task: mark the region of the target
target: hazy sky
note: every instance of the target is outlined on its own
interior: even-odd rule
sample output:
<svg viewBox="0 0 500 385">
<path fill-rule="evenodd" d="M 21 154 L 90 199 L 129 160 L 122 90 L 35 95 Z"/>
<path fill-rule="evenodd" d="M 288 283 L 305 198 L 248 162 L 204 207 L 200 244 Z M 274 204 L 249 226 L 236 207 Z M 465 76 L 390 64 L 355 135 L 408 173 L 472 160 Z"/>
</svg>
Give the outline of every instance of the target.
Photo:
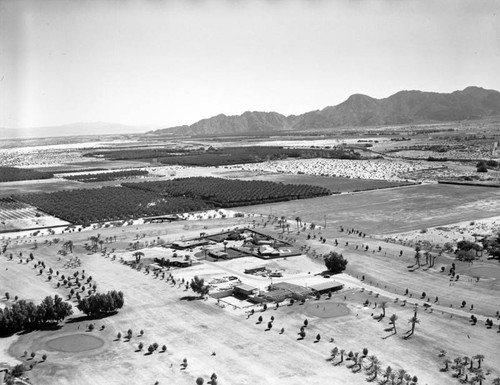
<svg viewBox="0 0 500 385">
<path fill-rule="evenodd" d="M 448 92 L 474 85 L 500 90 L 500 0 L 302 0 L 227 0 L 137 1 L 115 0 L 0 0 L 0 127 L 30 127 L 99 121 L 138 125 L 172 126 L 186 124 L 221 113 L 240 114 L 247 110 L 277 111 L 284 114 L 296 114 L 340 103 L 354 92 L 381 98 L 403 89 Z"/>
</svg>

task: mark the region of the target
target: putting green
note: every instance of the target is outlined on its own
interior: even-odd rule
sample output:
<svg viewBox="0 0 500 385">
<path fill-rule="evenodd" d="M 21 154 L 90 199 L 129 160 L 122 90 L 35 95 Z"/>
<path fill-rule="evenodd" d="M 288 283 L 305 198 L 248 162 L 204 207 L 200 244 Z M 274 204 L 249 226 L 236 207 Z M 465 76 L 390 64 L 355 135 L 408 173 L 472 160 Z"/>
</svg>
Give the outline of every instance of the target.
<svg viewBox="0 0 500 385">
<path fill-rule="evenodd" d="M 59 351 L 72 353 L 77 352 L 81 352 L 95 349 L 99 348 L 104 345 L 104 341 L 100 338 L 91 335 L 85 334 L 74 334 L 70 335 L 59 337 L 49 340 L 46 344 L 48 348 Z"/>
<path fill-rule="evenodd" d="M 472 277 L 487 278 L 491 278 L 500 279 L 500 269 L 499 267 L 489 266 L 480 266 L 478 267 L 473 267 L 469 269 L 470 274 Z"/>
<path fill-rule="evenodd" d="M 348 307 L 342 303 L 326 301 L 318 302 L 320 301 L 312 301 L 306 305 L 305 311 L 308 315 L 321 318 L 329 318 L 342 316 L 347 315 L 351 312 Z"/>
</svg>

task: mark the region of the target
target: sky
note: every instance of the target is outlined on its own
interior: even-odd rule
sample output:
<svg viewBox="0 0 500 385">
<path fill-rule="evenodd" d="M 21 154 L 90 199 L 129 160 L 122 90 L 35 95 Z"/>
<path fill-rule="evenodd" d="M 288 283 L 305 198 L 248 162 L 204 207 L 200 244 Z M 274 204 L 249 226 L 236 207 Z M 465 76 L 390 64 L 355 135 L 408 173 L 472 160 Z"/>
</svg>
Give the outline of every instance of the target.
<svg viewBox="0 0 500 385">
<path fill-rule="evenodd" d="M 400 90 L 451 92 L 471 85 L 500 90 L 500 2 L 495 0 L 165 0 L 0 0 L 0 126 L 17 129 L 69 124 L 79 122 L 106 122 L 145 127 L 168 127 L 187 124 L 222 113 L 230 116 L 248 111 L 276 111 L 286 115 L 302 113 L 340 103 L 356 92 L 383 99 Z"/>
</svg>

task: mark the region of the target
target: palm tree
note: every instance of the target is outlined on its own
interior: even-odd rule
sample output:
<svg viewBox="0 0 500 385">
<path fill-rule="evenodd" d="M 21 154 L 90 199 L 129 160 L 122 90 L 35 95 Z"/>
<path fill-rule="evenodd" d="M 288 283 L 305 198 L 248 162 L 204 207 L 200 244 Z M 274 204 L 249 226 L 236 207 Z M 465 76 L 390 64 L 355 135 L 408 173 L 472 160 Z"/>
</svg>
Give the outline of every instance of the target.
<svg viewBox="0 0 500 385">
<path fill-rule="evenodd" d="M 369 373 L 369 374 L 373 376 L 373 377 L 369 379 L 370 382 L 375 380 L 376 379 L 378 375 L 382 373 L 382 371 L 379 364 L 377 363 L 378 364 L 374 364 Z"/>
<path fill-rule="evenodd" d="M 374 355 L 371 355 L 367 357 L 367 358 L 369 362 L 369 366 L 367 367 L 367 371 L 368 371 L 376 364 L 380 364 L 380 362 L 378 358 Z"/>
<path fill-rule="evenodd" d="M 485 356 L 481 354 L 478 354 L 472 358 L 476 359 L 478 362 L 478 369 L 482 368 L 481 367 L 481 362 L 484 360 Z"/>
<path fill-rule="evenodd" d="M 335 347 L 331 350 L 330 354 L 331 352 L 331 361 L 333 361 L 338 353 L 339 353 L 339 349 L 336 347 Z"/>
<path fill-rule="evenodd" d="M 340 363 L 342 363 L 344 359 L 345 349 L 341 349 L 340 352 L 341 358 Z"/>
<path fill-rule="evenodd" d="M 383 376 L 385 380 L 384 383 L 387 383 L 392 372 L 392 369 L 389 365 L 385 370 L 384 372 L 383 370 Z"/>
<path fill-rule="evenodd" d="M 420 251 L 416 251 L 415 256 L 416 264 L 419 268 L 421 266 L 420 261 L 421 256 Z"/>
<path fill-rule="evenodd" d="M 424 254 L 425 260 L 425 264 L 427 265 L 428 263 L 430 268 L 431 267 L 430 265 L 431 255 L 429 251 L 425 251 Z"/>
<path fill-rule="evenodd" d="M 141 259 L 144 255 L 144 253 L 139 251 L 134 253 L 133 254 L 134 258 L 135 256 L 136 262 L 137 263 L 139 263 Z"/>
<path fill-rule="evenodd" d="M 414 334 L 415 326 L 418 323 L 420 323 L 420 321 L 417 317 L 417 313 L 415 310 L 414 316 L 407 322 L 411 323 L 411 330 L 409 334 L 406 338 L 407 338 L 413 334 Z"/>
<path fill-rule="evenodd" d="M 482 381 L 485 380 L 485 376 L 482 370 L 478 369 L 477 371 L 476 369 L 475 375 L 473 379 L 474 381 L 478 381 L 479 383 L 479 385 L 482 385 Z"/>
<path fill-rule="evenodd" d="M 492 385 L 500 385 L 500 378 L 495 378 L 494 380 L 493 378 Z"/>
<path fill-rule="evenodd" d="M 224 240 L 226 241 L 223 241 L 224 247 L 224 252 L 228 251 L 227 250 L 227 247 L 228 241 Z"/>
<path fill-rule="evenodd" d="M 447 359 L 444 360 L 443 363 L 445 366 L 443 370 L 444 371 L 448 371 L 449 369 L 449 364 L 453 363 L 452 362 L 451 360 L 447 358 Z"/>
<path fill-rule="evenodd" d="M 464 366 L 460 357 L 458 357 L 454 359 L 455 364 L 454 369 L 457 370 L 457 377 L 461 377 Z"/>
<path fill-rule="evenodd" d="M 396 326 L 396 322 L 398 318 L 399 317 L 395 314 L 392 314 L 390 318 L 390 324 L 394 325 L 393 326 L 394 332 L 395 335 L 397 333 Z"/>
<path fill-rule="evenodd" d="M 387 302 L 388 301 L 382 301 L 380 304 L 380 308 L 381 308 L 383 313 L 382 314 L 382 318 L 384 318 L 386 314 Z"/>
<path fill-rule="evenodd" d="M 398 383 L 401 384 L 404 379 L 405 375 L 407 374 L 406 370 L 402 369 L 401 368 L 398 372 Z"/>
</svg>

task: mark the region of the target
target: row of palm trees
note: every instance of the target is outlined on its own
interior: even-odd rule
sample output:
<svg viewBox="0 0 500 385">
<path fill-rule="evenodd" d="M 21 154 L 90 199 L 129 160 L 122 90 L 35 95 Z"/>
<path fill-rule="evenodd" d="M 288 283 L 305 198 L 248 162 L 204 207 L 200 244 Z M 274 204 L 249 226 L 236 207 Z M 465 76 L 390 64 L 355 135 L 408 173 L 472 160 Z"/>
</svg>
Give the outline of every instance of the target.
<svg viewBox="0 0 500 385">
<path fill-rule="evenodd" d="M 339 349 L 338 347 L 334 347 L 330 353 L 330 357 L 326 360 L 335 365 L 341 365 L 344 361 L 344 356 L 347 355 L 346 361 L 352 361 L 352 365 L 348 366 L 354 373 L 358 373 L 364 370 L 367 376 L 367 381 L 371 382 L 379 379 L 379 384 L 396 385 L 412 385 L 418 382 L 417 376 L 413 376 L 403 369 L 396 371 L 389 366 L 388 365 L 384 371 L 381 361 L 374 355 L 367 356 L 367 352 L 365 349 L 362 355 L 357 352 L 353 353 L 351 350 L 348 354 L 345 349 Z M 335 361 L 339 355 L 341 359 L 336 362 Z"/>
</svg>

